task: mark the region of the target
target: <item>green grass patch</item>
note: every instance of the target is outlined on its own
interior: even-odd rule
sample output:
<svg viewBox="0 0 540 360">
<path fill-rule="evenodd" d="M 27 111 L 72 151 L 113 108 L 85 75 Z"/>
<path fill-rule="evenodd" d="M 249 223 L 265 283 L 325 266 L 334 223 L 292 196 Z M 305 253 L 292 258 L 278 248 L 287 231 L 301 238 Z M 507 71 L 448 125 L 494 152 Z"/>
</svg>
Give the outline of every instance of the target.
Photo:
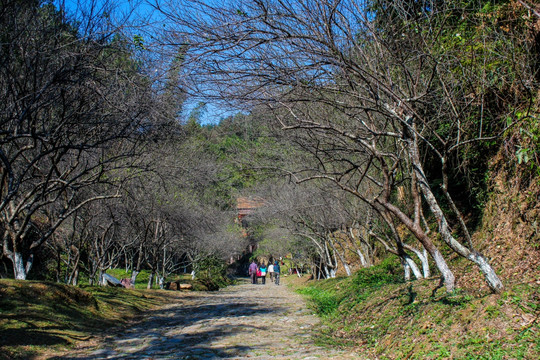
<svg viewBox="0 0 540 360">
<path fill-rule="evenodd" d="M 316 287 L 307 287 L 298 291 L 301 292 L 300 293 L 309 297 L 319 315 L 326 316 L 333 314 L 338 307 L 340 302 L 340 299 L 333 292 L 325 290 L 320 289 Z"/>
<path fill-rule="evenodd" d="M 527 359 L 540 358 L 540 337 L 538 301 L 540 297 L 538 287 L 525 284 L 516 285 L 499 295 L 461 290 L 448 294 L 441 290 L 432 298 L 431 293 L 438 283 L 439 279 L 430 279 L 406 283 L 402 280 L 398 262 L 388 261 L 369 269 L 364 269 L 349 277 L 310 282 L 297 290 L 307 297 L 313 309 L 320 315 L 322 323 L 317 333 L 317 340 L 321 345 L 359 348 L 368 357 L 383 359 L 441 359 L 445 358 L 466 359 Z"/>
<path fill-rule="evenodd" d="M 65 349 L 80 341 L 84 341 L 127 322 L 142 311 L 170 301 L 174 294 L 162 291 L 150 291 L 130 290 L 121 288 L 93 287 L 86 286 L 81 288 L 50 282 L 3 280 L 0 283 L 0 359 L 30 359 L 45 352 Z"/>
</svg>

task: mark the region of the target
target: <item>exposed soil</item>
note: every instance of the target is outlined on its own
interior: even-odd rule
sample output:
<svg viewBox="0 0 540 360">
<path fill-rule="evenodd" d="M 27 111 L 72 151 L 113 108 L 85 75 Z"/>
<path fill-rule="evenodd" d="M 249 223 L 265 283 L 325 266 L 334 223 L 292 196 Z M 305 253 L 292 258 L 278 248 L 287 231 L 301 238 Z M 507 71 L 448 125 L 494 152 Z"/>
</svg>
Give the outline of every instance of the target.
<svg viewBox="0 0 540 360">
<path fill-rule="evenodd" d="M 86 348 L 80 349 L 55 359 L 367 359 L 360 354 L 354 354 L 349 350 L 329 349 L 318 346 L 314 342 L 319 324 L 318 318 L 308 309 L 301 296 L 293 292 L 286 285 L 265 284 L 253 285 L 243 281 L 238 285 L 234 285 L 216 292 L 200 292 L 178 293 L 178 300 L 157 310 L 147 313 L 142 320 L 125 330 L 108 336 L 96 345 L 86 344 Z"/>
</svg>

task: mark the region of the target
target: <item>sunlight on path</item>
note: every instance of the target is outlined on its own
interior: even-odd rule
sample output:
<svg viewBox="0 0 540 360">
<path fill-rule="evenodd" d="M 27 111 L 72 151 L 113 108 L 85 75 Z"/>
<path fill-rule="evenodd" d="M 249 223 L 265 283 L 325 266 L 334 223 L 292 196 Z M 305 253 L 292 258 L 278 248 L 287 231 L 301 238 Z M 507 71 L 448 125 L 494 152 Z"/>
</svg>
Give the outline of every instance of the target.
<svg viewBox="0 0 540 360">
<path fill-rule="evenodd" d="M 314 344 L 313 337 L 317 335 L 312 331 L 318 320 L 306 307 L 300 295 L 294 293 L 284 285 L 276 286 L 275 284 L 253 285 L 243 282 L 239 285 L 232 286 L 217 292 L 201 293 L 197 292 L 185 293 L 177 302 L 151 313 L 141 322 L 119 335 L 108 339 L 98 349 L 56 359 L 307 359 L 366 359 L 349 351 L 332 350 L 319 347 Z"/>
</svg>

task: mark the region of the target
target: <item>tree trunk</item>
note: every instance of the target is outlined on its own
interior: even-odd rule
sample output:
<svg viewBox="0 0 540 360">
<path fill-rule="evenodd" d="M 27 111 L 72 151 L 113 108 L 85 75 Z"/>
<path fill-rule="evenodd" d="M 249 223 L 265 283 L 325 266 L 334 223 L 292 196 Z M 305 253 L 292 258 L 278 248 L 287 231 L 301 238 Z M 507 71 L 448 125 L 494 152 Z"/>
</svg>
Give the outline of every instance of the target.
<svg viewBox="0 0 540 360">
<path fill-rule="evenodd" d="M 72 279 L 72 284 L 73 286 L 77 286 L 78 285 L 78 281 L 79 271 L 78 264 L 74 270 L 74 271 Z"/>
<path fill-rule="evenodd" d="M 30 271 L 33 265 L 34 257 L 34 253 L 32 252 L 28 257 L 27 261 L 26 259 L 25 274 L 25 280 L 27 276 L 27 275 Z"/>
<path fill-rule="evenodd" d="M 352 244 L 355 249 L 356 253 L 358 256 L 360 260 L 362 267 L 367 267 L 369 266 L 365 256 L 364 255 L 360 249 L 356 242 L 357 240 L 354 234 L 354 231 L 352 227 L 349 229 L 351 237 L 350 236 L 351 242 Z"/>
<path fill-rule="evenodd" d="M 395 206 L 389 202 L 379 203 L 388 210 L 402 222 L 407 228 L 421 243 L 434 260 L 436 266 L 440 272 L 443 280 L 444 285 L 446 288 L 447 292 L 453 292 L 455 288 L 455 278 L 444 258 L 436 246 L 432 242 L 419 225 L 414 223 L 411 219 Z"/>
<path fill-rule="evenodd" d="M 397 255 L 399 256 L 404 267 L 405 272 L 412 270 L 416 278 L 421 280 L 422 276 L 416 264 L 410 257 L 405 250 L 405 245 L 402 240 L 396 228 L 391 215 L 390 212 L 387 211 L 381 214 L 389 227 L 392 233 L 396 247 Z"/>
<path fill-rule="evenodd" d="M 133 270 L 131 276 L 131 283 L 134 287 L 136 279 L 138 275 L 140 272 L 136 270 Z"/>
<path fill-rule="evenodd" d="M 423 276 L 424 278 L 428 278 L 430 275 L 430 271 L 427 252 L 424 247 L 421 252 L 420 250 L 419 250 L 414 247 L 404 244 L 404 248 L 410 251 L 414 252 L 421 262 L 422 266 L 422 270 Z"/>
<path fill-rule="evenodd" d="M 14 251 L 12 261 L 13 261 L 14 275 L 15 279 L 20 280 L 26 280 L 27 276 L 25 269 L 24 263 L 23 256 L 22 254 L 16 251 Z"/>
<path fill-rule="evenodd" d="M 57 257 L 56 277 L 56 282 L 58 283 L 62 282 L 60 281 L 61 275 L 61 264 L 62 260 L 61 255 L 61 250 L 62 249 L 58 248 L 56 250 Z M 64 279 L 64 284 L 65 282 L 65 277 Z M 67 273 L 66 274 L 67 276 Z"/>
<path fill-rule="evenodd" d="M 407 282 L 411 280 L 410 273 L 411 268 L 410 268 L 409 264 L 404 258 L 400 258 L 402 266 L 404 270 L 404 280 Z"/>
<path fill-rule="evenodd" d="M 147 289 L 151 289 L 152 287 L 153 282 L 155 274 L 155 272 L 156 271 L 152 270 L 150 275 L 149 278 L 147 286 Z"/>
<path fill-rule="evenodd" d="M 137 277 L 140 272 L 142 264 L 143 257 L 144 241 L 143 243 L 141 239 L 141 243 L 139 245 L 137 256 L 137 260 L 135 264 L 132 264 L 131 284 L 135 287 L 135 282 Z"/>
<path fill-rule="evenodd" d="M 124 256 L 124 260 L 125 264 L 124 263 L 125 268 L 125 272 L 128 273 L 130 268 L 130 267 L 129 263 L 130 264 L 129 258 L 126 253 Z"/>
<path fill-rule="evenodd" d="M 399 257 L 401 263 L 404 269 L 404 277 L 406 281 L 410 281 L 410 270 L 412 270 L 414 275 L 418 279 L 423 278 L 416 264 L 404 250 L 402 246 L 400 246 L 401 250 L 396 249 L 391 247 L 388 243 L 380 237 L 374 233 L 370 234 L 381 243 L 385 248 L 389 252 Z"/>
<path fill-rule="evenodd" d="M 336 276 L 336 269 L 334 268 L 329 268 L 329 278 L 335 278 Z"/>
<path fill-rule="evenodd" d="M 423 278 L 423 276 L 415 262 L 406 254 L 404 256 L 405 263 L 406 262 L 412 271 L 417 280 Z"/>
<path fill-rule="evenodd" d="M 95 285 L 96 276 L 97 268 L 97 264 L 93 260 L 90 262 L 91 268 L 89 276 L 89 285 L 91 286 Z"/>
<path fill-rule="evenodd" d="M 428 253 L 426 249 L 424 248 L 422 252 L 421 262 L 422 262 L 424 277 L 427 278 L 431 276 L 429 263 L 428 258 Z"/>
<path fill-rule="evenodd" d="M 334 252 L 337 256 L 343 265 L 344 268 L 346 272 L 347 276 L 351 276 L 351 271 L 349 265 L 348 265 L 344 256 L 344 254 L 340 253 L 332 240 L 332 239 L 329 238 L 330 245 L 331 245 Z"/>
<path fill-rule="evenodd" d="M 335 278 L 336 275 L 337 259 L 334 259 L 328 248 L 328 242 L 326 241 L 325 240 L 324 247 L 327 260 L 325 263 L 325 267 L 327 274 L 327 278 Z M 334 252 L 334 256 L 335 258 L 335 254 Z"/>
<path fill-rule="evenodd" d="M 444 242 L 459 255 L 471 261 L 476 264 L 484 275 L 487 283 L 492 291 L 498 293 L 503 289 L 503 285 L 493 269 L 490 265 L 485 257 L 477 251 L 471 250 L 463 245 L 453 237 L 452 233 L 445 216 L 436 199 L 428 183 L 421 164 L 419 155 L 418 146 L 415 139 L 410 141 L 409 151 L 414 170 L 416 173 L 418 183 L 421 190 L 428 205 L 438 221 L 439 231 Z"/>
<path fill-rule="evenodd" d="M 499 278 L 485 257 L 480 253 L 476 251 L 472 251 L 457 241 L 453 236 L 447 221 L 437 203 L 428 201 L 435 211 L 434 212 L 439 220 L 439 231 L 443 240 L 458 254 L 476 264 L 484 275 L 488 285 L 493 292 L 498 293 L 502 291 L 503 285 Z"/>
<path fill-rule="evenodd" d="M 100 268 L 98 272 L 98 283 L 100 286 L 104 286 L 106 285 L 103 280 L 103 270 Z"/>
<path fill-rule="evenodd" d="M 73 268 L 66 282 L 67 284 L 71 284 L 76 285 L 78 281 L 79 266 L 80 258 L 80 253 L 77 249 L 77 253 L 74 260 L 73 261 Z"/>
</svg>

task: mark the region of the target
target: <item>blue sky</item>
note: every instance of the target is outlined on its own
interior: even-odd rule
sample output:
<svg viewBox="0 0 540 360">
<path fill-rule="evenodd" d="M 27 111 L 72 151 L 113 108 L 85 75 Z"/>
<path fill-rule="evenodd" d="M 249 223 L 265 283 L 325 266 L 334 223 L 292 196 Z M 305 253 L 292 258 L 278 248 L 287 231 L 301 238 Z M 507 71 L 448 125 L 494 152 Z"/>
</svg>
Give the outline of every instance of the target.
<svg viewBox="0 0 540 360">
<path fill-rule="evenodd" d="M 83 15 L 87 16 L 91 13 L 96 14 L 100 14 L 106 12 L 114 24 L 122 24 L 122 31 L 136 35 L 141 34 L 143 38 L 151 36 L 152 28 L 145 25 L 149 23 L 160 25 L 161 15 L 151 5 L 149 0 L 53 0 L 53 3 L 59 8 L 63 8 L 67 13 L 69 18 L 80 19 Z M 204 125 L 211 124 L 216 124 L 222 119 L 232 115 L 238 112 L 229 110 L 200 98 L 190 98 L 184 106 L 183 116 L 187 119 L 190 113 L 202 102 L 207 102 L 200 118 L 200 123 Z"/>
</svg>

